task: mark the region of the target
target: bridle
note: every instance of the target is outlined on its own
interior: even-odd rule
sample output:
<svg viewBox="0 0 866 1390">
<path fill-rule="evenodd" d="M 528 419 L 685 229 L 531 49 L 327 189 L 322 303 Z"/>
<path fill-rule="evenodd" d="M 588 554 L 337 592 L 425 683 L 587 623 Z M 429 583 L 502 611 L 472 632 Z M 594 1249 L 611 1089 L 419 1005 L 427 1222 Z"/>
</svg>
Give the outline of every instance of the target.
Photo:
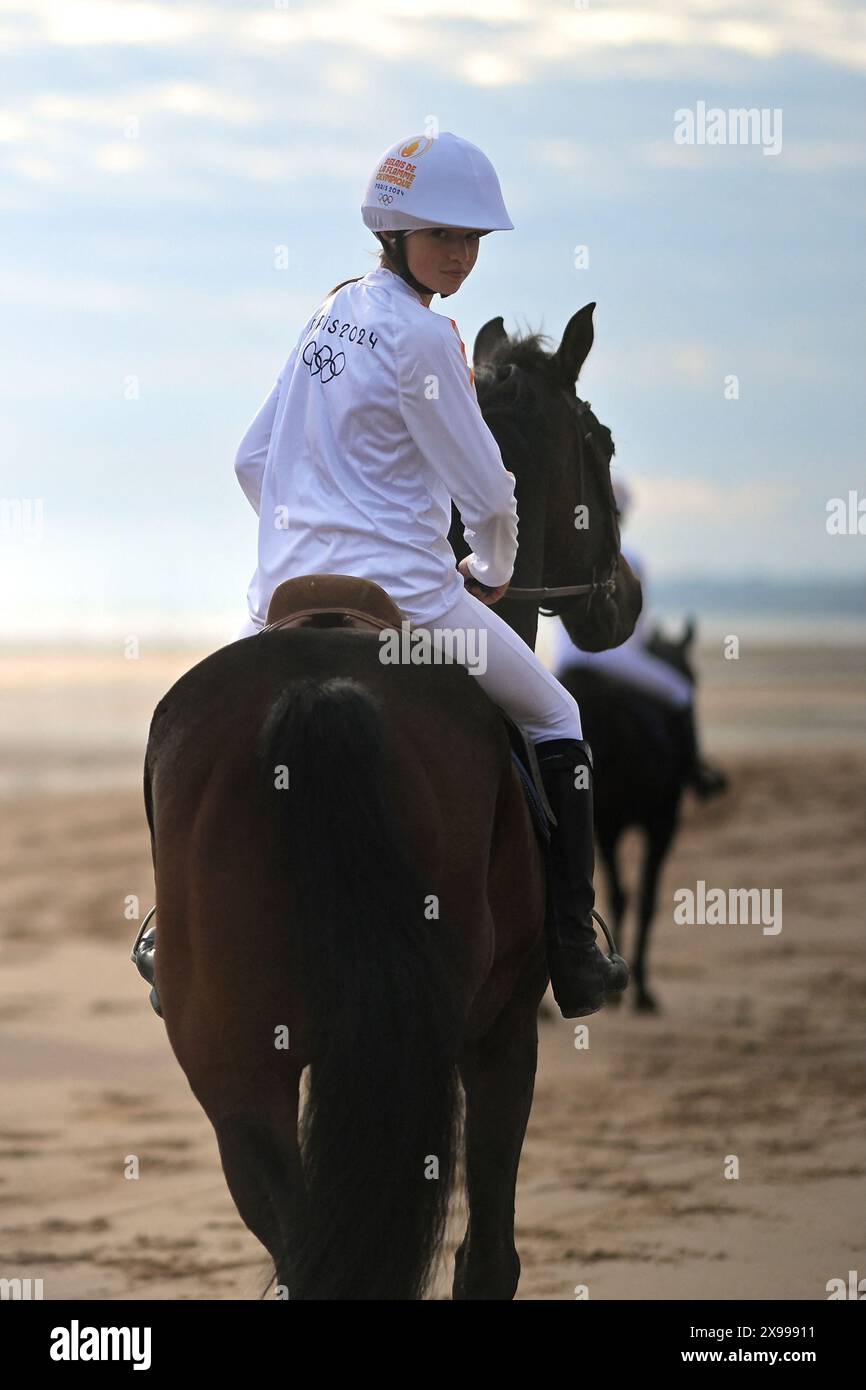
<svg viewBox="0 0 866 1390">
<path fill-rule="evenodd" d="M 611 594 L 615 590 L 619 551 L 614 527 L 612 535 L 612 559 L 600 577 L 597 571 L 601 567 L 593 566 L 591 582 L 575 585 L 533 587 L 535 588 L 509 587 L 504 597 L 541 604 L 560 598 L 587 595 L 587 613 L 597 593 Z M 585 496 L 585 445 L 591 449 L 597 463 L 607 466 L 594 433 L 590 402 L 568 396 L 568 405 L 574 416 L 578 446 L 580 499 Z M 544 616 L 556 616 L 556 614 L 540 606 L 539 611 Z"/>
</svg>

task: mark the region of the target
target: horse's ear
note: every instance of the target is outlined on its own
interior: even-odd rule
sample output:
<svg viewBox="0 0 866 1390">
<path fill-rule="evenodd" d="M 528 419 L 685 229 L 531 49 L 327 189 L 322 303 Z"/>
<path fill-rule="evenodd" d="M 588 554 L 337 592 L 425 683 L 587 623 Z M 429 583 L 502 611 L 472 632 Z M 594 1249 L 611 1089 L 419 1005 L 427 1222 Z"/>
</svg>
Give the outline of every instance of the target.
<svg viewBox="0 0 866 1390">
<path fill-rule="evenodd" d="M 591 349 L 594 338 L 594 330 L 592 318 L 596 303 L 592 301 L 574 314 L 565 329 L 560 346 L 551 358 L 559 381 L 567 390 L 573 390 L 585 361 Z"/>
<path fill-rule="evenodd" d="M 696 626 L 695 619 L 690 615 L 686 621 L 684 632 L 681 645 L 684 652 L 692 645 L 696 632 Z"/>
<path fill-rule="evenodd" d="M 487 322 L 479 331 L 474 342 L 472 359 L 475 366 L 490 360 L 495 350 L 502 346 L 507 345 L 509 341 L 508 335 L 504 328 L 503 318 L 499 316 Z"/>
</svg>

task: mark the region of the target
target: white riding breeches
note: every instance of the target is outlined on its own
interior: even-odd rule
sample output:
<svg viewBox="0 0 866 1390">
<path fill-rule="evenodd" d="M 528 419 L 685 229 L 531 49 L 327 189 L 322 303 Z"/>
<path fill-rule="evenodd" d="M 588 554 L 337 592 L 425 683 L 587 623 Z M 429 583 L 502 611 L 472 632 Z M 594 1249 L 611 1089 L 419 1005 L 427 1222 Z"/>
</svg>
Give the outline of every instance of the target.
<svg viewBox="0 0 866 1390">
<path fill-rule="evenodd" d="M 440 644 L 457 658 L 461 643 L 454 640 L 453 633 L 460 635 L 467 659 L 464 663 L 488 696 L 512 717 L 532 743 L 556 739 L 583 739 L 582 727 L 577 703 L 522 639 L 488 606 L 465 590 L 456 603 L 432 622 L 420 622 L 409 616 L 412 632 L 423 629 L 430 633 L 434 644 Z M 259 630 L 249 618 L 238 634 L 238 638 L 254 635 Z"/>
<path fill-rule="evenodd" d="M 453 607 L 432 623 L 412 623 L 434 633 L 438 630 L 463 630 L 476 632 L 478 645 L 471 655 L 478 655 L 477 671 L 467 662 L 468 668 L 491 699 L 505 710 L 522 728 L 527 738 L 533 743 L 553 739 L 583 739 L 582 728 L 577 703 L 529 647 L 490 606 L 485 605 L 465 590 Z"/>
</svg>

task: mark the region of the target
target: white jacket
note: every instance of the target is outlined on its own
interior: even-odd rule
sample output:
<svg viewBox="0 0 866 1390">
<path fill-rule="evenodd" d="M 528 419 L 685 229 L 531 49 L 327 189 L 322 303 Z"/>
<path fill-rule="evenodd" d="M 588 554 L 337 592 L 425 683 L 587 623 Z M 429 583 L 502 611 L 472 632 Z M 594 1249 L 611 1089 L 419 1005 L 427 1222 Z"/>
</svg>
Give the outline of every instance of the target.
<svg viewBox="0 0 866 1390">
<path fill-rule="evenodd" d="M 306 324 L 275 385 L 244 436 L 236 456 L 234 472 L 259 517 L 258 564 L 247 594 L 251 621 L 261 628 L 274 590 L 285 579 L 311 573 L 341 573 L 372 579 L 384 587 L 407 616 L 418 622 L 433 622 L 457 601 L 464 589 L 448 539 L 452 497 L 461 511 L 473 575 L 494 587 L 511 579 L 517 547 L 517 515 L 513 481 L 480 411 L 464 346 L 454 320 L 432 311 L 400 276 L 381 266 L 327 298 Z"/>
</svg>

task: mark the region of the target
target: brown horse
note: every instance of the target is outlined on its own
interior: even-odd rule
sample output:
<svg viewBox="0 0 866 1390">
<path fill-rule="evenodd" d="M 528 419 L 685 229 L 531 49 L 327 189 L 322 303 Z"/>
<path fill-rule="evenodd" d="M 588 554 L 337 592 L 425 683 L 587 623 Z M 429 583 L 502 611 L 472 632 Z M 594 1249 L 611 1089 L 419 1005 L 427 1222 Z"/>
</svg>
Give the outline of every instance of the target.
<svg viewBox="0 0 866 1390">
<path fill-rule="evenodd" d="M 506 727 L 496 707 L 461 664 L 384 664 L 376 632 L 308 626 L 272 629 L 222 648 L 191 669 L 170 689 L 153 714 L 145 762 L 145 801 L 152 840 L 158 918 L 157 982 L 170 1044 L 215 1130 L 227 1183 L 242 1218 L 273 1258 L 280 1294 L 295 1299 L 414 1299 L 424 1296 L 440 1248 L 460 1138 L 460 1082 L 465 1098 L 465 1158 L 470 1220 L 455 1263 L 454 1298 L 510 1299 L 521 1270 L 513 1231 L 516 1174 L 533 1092 L 537 1045 L 536 1010 L 546 986 L 544 857 L 513 765 Z M 475 355 L 482 411 L 487 387 L 496 394 L 497 432 L 506 435 L 504 393 L 512 392 L 513 437 L 503 439 L 503 462 L 516 474 L 521 527 L 520 576 L 539 580 L 519 611 L 537 614 L 539 599 L 554 601 L 575 638 L 614 645 L 631 633 L 640 608 L 640 587 L 621 557 L 609 471 L 611 436 L 575 402 L 575 381 L 592 340 L 591 305 L 574 316 L 556 353 L 545 354 L 537 337 L 510 344 L 496 319 L 480 333 Z M 589 528 L 575 529 L 575 508 L 588 507 Z M 569 595 L 538 594 L 541 587 L 570 589 Z"/>
</svg>

